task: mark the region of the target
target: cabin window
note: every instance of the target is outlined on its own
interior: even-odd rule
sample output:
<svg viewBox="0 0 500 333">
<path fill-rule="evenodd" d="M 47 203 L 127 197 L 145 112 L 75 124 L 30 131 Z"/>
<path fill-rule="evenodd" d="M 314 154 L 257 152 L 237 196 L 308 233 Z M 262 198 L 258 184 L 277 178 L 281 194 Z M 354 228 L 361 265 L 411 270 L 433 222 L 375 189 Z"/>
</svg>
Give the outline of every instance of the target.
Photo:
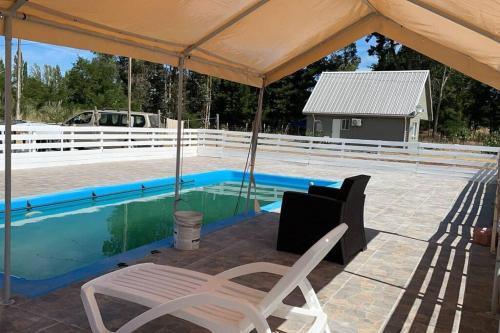
<svg viewBox="0 0 500 333">
<path fill-rule="evenodd" d="M 315 120 L 314 123 L 314 131 L 317 133 L 322 133 L 323 131 L 323 125 L 321 120 Z"/>
<path fill-rule="evenodd" d="M 348 119 L 342 119 L 341 124 L 341 130 L 349 130 L 350 128 L 350 120 Z"/>
</svg>

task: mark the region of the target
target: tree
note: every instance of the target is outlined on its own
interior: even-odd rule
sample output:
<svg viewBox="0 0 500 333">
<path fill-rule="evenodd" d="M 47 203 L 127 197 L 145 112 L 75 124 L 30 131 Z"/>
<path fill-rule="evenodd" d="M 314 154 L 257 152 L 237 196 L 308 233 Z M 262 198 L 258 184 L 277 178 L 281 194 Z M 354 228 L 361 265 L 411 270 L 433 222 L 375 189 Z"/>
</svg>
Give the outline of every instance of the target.
<svg viewBox="0 0 500 333">
<path fill-rule="evenodd" d="M 267 92 L 265 103 L 265 114 L 264 121 L 274 127 L 285 127 L 291 121 L 299 120 L 303 118 L 302 111 L 315 85 L 320 74 L 325 71 L 353 71 L 357 69 L 360 63 L 360 59 L 357 53 L 356 45 L 353 43 L 342 49 L 278 81 L 266 88 Z"/>
<path fill-rule="evenodd" d="M 91 60 L 89 60 L 79 57 L 71 70 L 68 71 L 65 78 L 67 89 L 67 97 L 66 104 L 72 106 L 91 109 L 96 108 L 102 109 L 107 108 L 125 108 L 127 104 L 127 100 L 122 88 L 122 82 L 119 76 L 118 67 L 113 56 L 98 54 Z"/>
<path fill-rule="evenodd" d="M 488 127 L 490 132 L 498 130 L 500 114 L 499 97 L 499 91 L 487 86 L 409 48 L 379 34 L 375 33 L 367 36 L 366 41 L 374 40 L 374 44 L 368 50 L 369 55 L 377 56 L 378 61 L 371 67 L 375 70 L 417 70 L 428 69 L 430 73 L 430 79 L 434 114 L 433 135 L 440 131 L 448 134 L 452 129 L 456 132 L 457 124 L 474 130 L 480 127 Z"/>
</svg>

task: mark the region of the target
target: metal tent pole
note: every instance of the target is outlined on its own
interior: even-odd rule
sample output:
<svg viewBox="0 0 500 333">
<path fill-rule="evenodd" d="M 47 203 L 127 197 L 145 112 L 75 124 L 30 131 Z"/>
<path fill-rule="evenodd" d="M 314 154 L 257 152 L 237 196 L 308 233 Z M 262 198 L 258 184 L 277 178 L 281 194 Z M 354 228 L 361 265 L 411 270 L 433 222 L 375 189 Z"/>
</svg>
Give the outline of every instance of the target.
<svg viewBox="0 0 500 333">
<path fill-rule="evenodd" d="M 132 59 L 130 56 L 128 59 L 128 111 L 127 116 L 128 122 L 128 126 L 131 127 L 131 100 L 132 80 Z"/>
<path fill-rule="evenodd" d="M 183 100 L 183 90 L 184 86 L 183 82 L 184 78 L 184 57 L 179 58 L 178 75 L 178 80 L 177 103 L 177 132 L 176 169 L 175 192 L 174 211 L 177 207 L 177 203 L 180 198 L 180 172 L 181 160 L 182 130 L 182 122 Z"/>
<path fill-rule="evenodd" d="M 255 184 L 254 177 L 254 171 L 256 155 L 258 139 L 258 135 L 260 130 L 262 119 L 264 90 L 265 84 L 263 84 L 259 91 L 258 103 L 258 107 L 253 126 L 252 131 L 251 146 L 250 167 L 249 180 L 247 192 L 246 209 L 247 213 L 249 209 L 249 204 L 252 184 L 256 185 Z"/>
<path fill-rule="evenodd" d="M 10 285 L 11 263 L 11 125 L 12 121 L 11 116 L 11 103 L 12 93 L 11 88 L 12 82 L 12 20 L 10 16 L 4 16 L 4 23 L 5 49 L 5 75 L 4 94 L 5 98 L 4 103 L 4 121 L 5 125 L 4 134 L 4 155 L 5 169 L 4 174 L 5 178 L 4 182 L 5 190 L 4 233 L 4 274 L 3 283 L 2 304 L 6 305 L 11 303 L 11 289 Z"/>
</svg>

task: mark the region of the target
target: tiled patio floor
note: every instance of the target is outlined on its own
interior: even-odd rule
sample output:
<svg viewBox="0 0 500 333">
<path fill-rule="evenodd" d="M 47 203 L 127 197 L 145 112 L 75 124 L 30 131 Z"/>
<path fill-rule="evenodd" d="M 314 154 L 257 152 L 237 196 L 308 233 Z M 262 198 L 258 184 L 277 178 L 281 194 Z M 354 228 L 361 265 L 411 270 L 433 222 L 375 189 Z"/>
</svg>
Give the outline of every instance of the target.
<svg viewBox="0 0 500 333">
<path fill-rule="evenodd" d="M 384 170 L 365 170 L 331 167 L 316 167 L 264 162 L 260 162 L 257 171 L 293 175 L 315 176 L 320 178 L 339 179 L 362 172 L 373 176 L 367 191 L 366 216 L 367 235 L 369 240 L 368 249 L 360 254 L 346 267 L 324 262 L 309 276 L 330 319 L 330 328 L 335 332 L 496 332 L 498 322 L 488 313 L 494 264 L 494 259 L 488 249 L 471 243 L 471 226 L 491 223 L 492 190 L 484 184 L 446 177 Z M 161 252 L 140 260 L 173 265 L 211 273 L 216 273 L 234 266 L 256 261 L 269 261 L 289 265 L 297 259 L 296 255 L 274 251 L 279 214 L 270 213 L 211 234 L 203 238 L 201 249 L 194 252 L 182 252 L 172 249 L 160 249 Z M 16 195 L 34 194 L 61 190 L 72 187 L 114 183 L 173 175 L 174 160 L 124 163 L 116 163 L 64 168 L 16 171 L 14 189 Z M 0 308 L 0 332 L 84 332 L 89 330 L 79 296 L 81 282 L 44 296 L 33 299 L 17 297 L 14 306 Z M 114 330 L 143 308 L 108 298 L 102 298 L 101 303 L 107 325 Z M 197 157 L 184 160 L 184 172 L 191 172 L 222 168 L 241 168 L 245 161 L 210 159 Z M 164 317 L 142 328 L 140 332 L 198 332 L 203 330 L 173 317 Z M 259 288 L 269 289 L 276 280 L 272 275 L 252 275 L 240 280 Z M 299 332 L 304 330 L 302 323 L 271 321 L 276 331 Z M 288 301 L 300 304 L 302 300 L 294 292 Z M 307 220 L 303 229 L 307 231 Z"/>
</svg>

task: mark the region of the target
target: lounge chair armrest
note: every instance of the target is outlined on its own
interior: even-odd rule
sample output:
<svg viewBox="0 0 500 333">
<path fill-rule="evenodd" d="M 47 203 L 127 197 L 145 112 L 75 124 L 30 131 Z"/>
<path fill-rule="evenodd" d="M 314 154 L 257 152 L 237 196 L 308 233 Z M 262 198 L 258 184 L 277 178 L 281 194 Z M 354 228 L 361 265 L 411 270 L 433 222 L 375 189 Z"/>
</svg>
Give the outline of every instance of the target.
<svg viewBox="0 0 500 333">
<path fill-rule="evenodd" d="M 209 292 L 203 292 L 189 295 L 175 299 L 152 308 L 131 320 L 121 327 L 116 333 L 125 333 L 132 332 L 147 323 L 162 316 L 190 307 L 206 305 L 217 305 L 217 306 L 242 313 L 254 326 L 258 333 L 272 333 L 266 320 L 256 307 L 245 300 L 238 299 L 233 297 Z"/>
<path fill-rule="evenodd" d="M 286 274 L 290 267 L 286 266 L 267 262 L 257 262 L 255 263 L 251 263 L 239 266 L 233 268 L 220 273 L 215 276 L 219 277 L 224 278 L 229 280 L 241 276 L 256 273 L 270 273 L 282 276 Z"/>
</svg>

